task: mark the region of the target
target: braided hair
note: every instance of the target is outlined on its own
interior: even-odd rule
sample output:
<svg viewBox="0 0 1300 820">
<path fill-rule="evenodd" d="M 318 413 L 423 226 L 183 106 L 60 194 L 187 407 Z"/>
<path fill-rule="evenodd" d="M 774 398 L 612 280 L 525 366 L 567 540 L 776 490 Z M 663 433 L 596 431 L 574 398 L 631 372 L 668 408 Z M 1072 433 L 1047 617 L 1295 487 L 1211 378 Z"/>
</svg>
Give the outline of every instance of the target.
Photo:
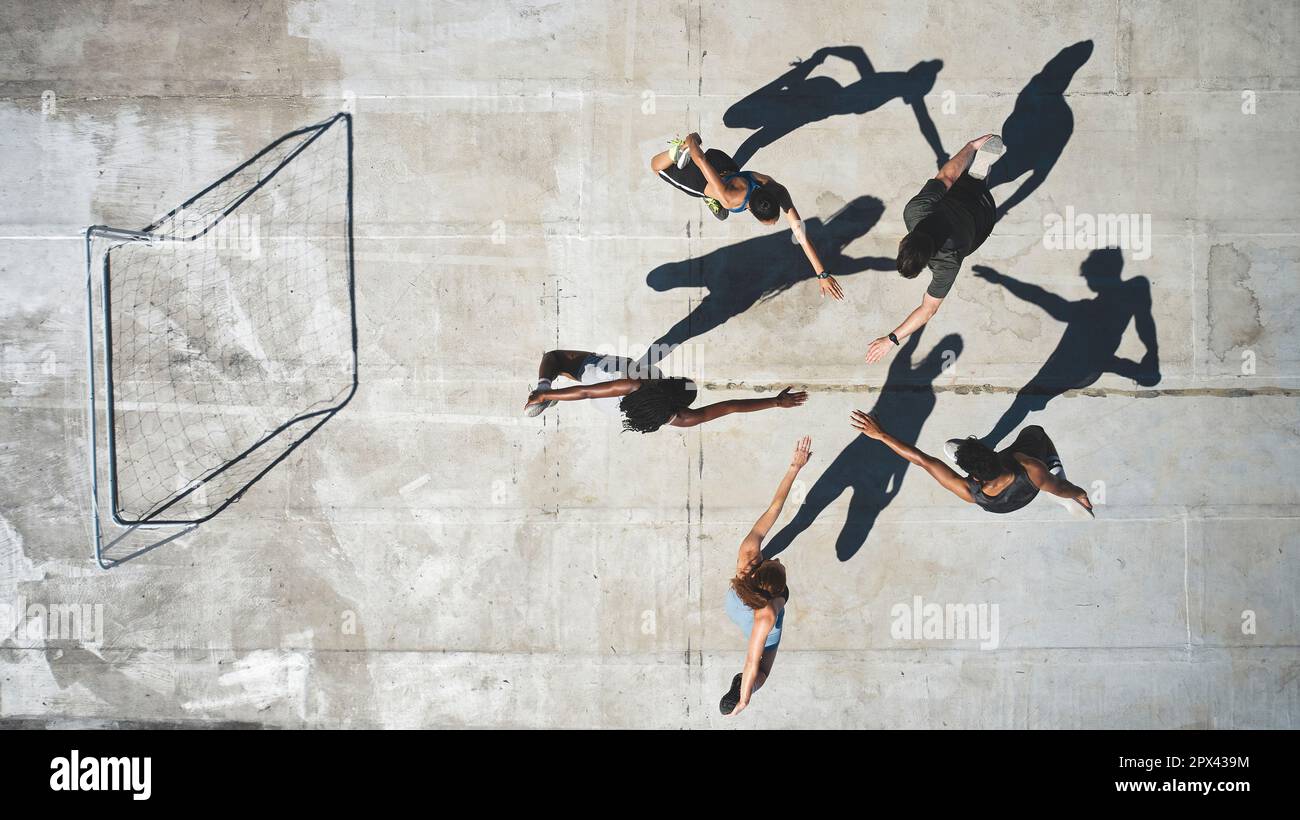
<svg viewBox="0 0 1300 820">
<path fill-rule="evenodd" d="M 643 380 L 635 391 L 623 397 L 619 406 L 624 415 L 623 430 L 650 434 L 665 424 L 680 410 L 690 406 L 697 394 L 694 383 L 684 378 L 654 378 Z"/>
<path fill-rule="evenodd" d="M 983 443 L 973 438 L 962 441 L 956 448 L 955 459 L 959 468 L 981 482 L 993 480 L 1007 471 L 1007 464 L 1001 456 Z"/>
</svg>

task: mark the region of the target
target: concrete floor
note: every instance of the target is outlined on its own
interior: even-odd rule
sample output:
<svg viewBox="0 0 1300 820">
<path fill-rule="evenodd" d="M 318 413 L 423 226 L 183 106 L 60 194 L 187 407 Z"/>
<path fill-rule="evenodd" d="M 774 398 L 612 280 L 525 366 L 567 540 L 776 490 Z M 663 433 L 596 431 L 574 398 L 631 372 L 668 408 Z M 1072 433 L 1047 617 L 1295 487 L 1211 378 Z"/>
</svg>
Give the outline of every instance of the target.
<svg viewBox="0 0 1300 820">
<path fill-rule="evenodd" d="M 139 3 L 7 2 L 0 19 L 0 602 L 102 606 L 102 640 L 32 640 L 10 616 L 0 639 L 0 721 L 9 725 L 190 724 L 343 727 L 1295 728 L 1300 725 L 1300 546 L 1297 485 L 1300 144 L 1300 11 L 1288 0 L 897 2 L 806 4 L 765 2 L 499 3 L 347 2 Z M 847 303 L 827 304 L 805 280 L 678 349 L 665 369 L 700 380 L 705 403 L 806 384 L 808 404 L 640 437 L 576 403 L 527 420 L 518 412 L 544 349 L 643 346 L 684 317 L 705 291 L 647 287 L 650 270 L 774 234 L 743 214 L 721 223 L 646 171 L 666 137 L 699 129 L 708 144 L 733 150 L 750 132 L 721 124 L 727 108 L 824 46 L 859 45 L 881 73 L 943 60 L 926 104 L 947 150 L 1003 124 L 1023 87 L 1061 49 L 1087 39 L 1094 50 L 1067 86 L 1075 130 L 1043 184 L 997 225 L 918 344 L 917 356 L 960 350 L 927 417 L 900 418 L 932 452 L 948 437 L 988 431 L 1061 340 L 1066 325 L 970 271 L 978 262 L 1072 300 L 1092 298 L 1079 273 L 1088 251 L 1044 247 L 1044 216 L 1075 213 L 1150 215 L 1151 256 L 1124 250 L 1124 277 L 1149 281 L 1161 379 L 1151 388 L 1111 373 L 1029 417 L 1052 432 L 1075 483 L 1105 493 L 1096 523 L 1076 523 L 1046 499 L 1004 518 L 965 507 L 914 468 L 861 498 L 897 493 L 851 556 L 836 554 L 853 490 L 843 493 L 783 553 L 793 593 L 775 674 L 742 717 L 721 719 L 715 704 L 741 663 L 743 643 L 721 604 L 738 542 L 771 497 L 797 435 L 812 434 L 815 452 L 797 496 L 855 439 L 847 413 L 875 405 L 888 368 L 862 363 L 869 340 L 890 330 L 919 300 L 924 285 L 873 269 L 842 277 Z M 281 134 L 347 107 L 355 112 L 356 254 L 360 389 L 352 403 L 234 507 L 180 540 L 107 572 L 90 558 L 83 231 L 89 224 L 144 225 Z M 847 256 L 893 256 L 904 204 L 935 168 L 912 110 L 896 98 L 874 110 L 812 122 L 760 150 L 749 165 L 784 181 L 806 219 L 825 221 L 856 197 L 877 197 L 884 212 Z M 891 609 L 922 601 L 999 606 L 998 649 L 969 640 L 896 638 Z M 817 74 L 845 85 L 857 78 L 849 62 L 830 58 Z M 1115 353 L 1137 360 L 1145 349 L 1130 323 Z"/>
</svg>

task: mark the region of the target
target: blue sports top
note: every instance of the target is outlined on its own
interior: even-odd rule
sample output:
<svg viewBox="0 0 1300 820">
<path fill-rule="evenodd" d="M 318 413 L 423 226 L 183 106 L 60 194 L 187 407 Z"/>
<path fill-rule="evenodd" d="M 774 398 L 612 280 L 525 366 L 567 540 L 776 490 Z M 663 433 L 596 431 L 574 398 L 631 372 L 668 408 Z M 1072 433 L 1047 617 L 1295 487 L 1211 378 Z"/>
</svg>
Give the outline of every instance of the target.
<svg viewBox="0 0 1300 820">
<path fill-rule="evenodd" d="M 745 197 L 741 205 L 735 208 L 727 209 L 732 213 L 738 213 L 746 210 L 751 194 L 759 185 L 752 175 L 751 171 L 740 171 L 738 172 L 721 175 L 721 179 L 725 182 L 738 176 L 746 180 L 747 186 Z"/>
<path fill-rule="evenodd" d="M 725 609 L 728 616 L 745 634 L 747 640 L 752 632 L 754 621 L 754 612 L 744 604 L 734 590 L 729 586 L 725 604 Z M 776 623 L 768 635 L 765 642 L 765 648 L 771 648 L 776 646 L 780 643 L 784 617 L 785 607 L 783 606 L 777 617 Z"/>
</svg>

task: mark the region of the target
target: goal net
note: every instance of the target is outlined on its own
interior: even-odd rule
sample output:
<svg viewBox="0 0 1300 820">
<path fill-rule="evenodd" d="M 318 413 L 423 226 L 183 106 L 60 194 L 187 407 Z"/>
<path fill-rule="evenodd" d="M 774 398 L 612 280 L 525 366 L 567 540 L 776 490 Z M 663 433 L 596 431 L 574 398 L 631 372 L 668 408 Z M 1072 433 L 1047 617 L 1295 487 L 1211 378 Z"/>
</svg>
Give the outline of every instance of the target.
<svg viewBox="0 0 1300 820">
<path fill-rule="evenodd" d="M 107 567 L 145 551 L 133 547 L 117 557 L 106 554 L 99 512 L 106 505 L 115 524 L 126 528 L 197 525 L 224 511 L 345 405 L 357 388 L 357 367 L 351 224 L 351 120 L 345 113 L 286 134 L 157 221 L 138 231 L 96 226 L 87 231 L 92 489 L 94 493 L 96 556 Z"/>
</svg>

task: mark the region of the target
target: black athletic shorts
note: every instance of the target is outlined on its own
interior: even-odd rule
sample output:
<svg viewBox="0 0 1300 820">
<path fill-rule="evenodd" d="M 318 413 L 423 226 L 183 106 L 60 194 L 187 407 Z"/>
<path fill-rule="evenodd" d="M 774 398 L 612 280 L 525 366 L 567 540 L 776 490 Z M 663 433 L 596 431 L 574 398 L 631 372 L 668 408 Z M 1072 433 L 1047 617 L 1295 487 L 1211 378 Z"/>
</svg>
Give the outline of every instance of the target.
<svg viewBox="0 0 1300 820">
<path fill-rule="evenodd" d="M 1059 466 L 1061 462 L 1053 444 L 1042 427 L 1037 425 L 1032 425 L 1023 428 L 1013 443 L 1001 452 L 1006 454 L 1018 453 L 1032 457 L 1045 463 L 1049 469 Z"/>
<path fill-rule="evenodd" d="M 694 197 L 703 197 L 707 182 L 703 171 L 692 161 L 683 168 L 678 168 L 675 164 L 663 171 L 659 172 L 660 177 L 672 185 Z M 730 156 L 718 149 L 708 149 L 705 153 L 705 157 L 719 175 L 738 172 L 740 168 Z"/>
</svg>

